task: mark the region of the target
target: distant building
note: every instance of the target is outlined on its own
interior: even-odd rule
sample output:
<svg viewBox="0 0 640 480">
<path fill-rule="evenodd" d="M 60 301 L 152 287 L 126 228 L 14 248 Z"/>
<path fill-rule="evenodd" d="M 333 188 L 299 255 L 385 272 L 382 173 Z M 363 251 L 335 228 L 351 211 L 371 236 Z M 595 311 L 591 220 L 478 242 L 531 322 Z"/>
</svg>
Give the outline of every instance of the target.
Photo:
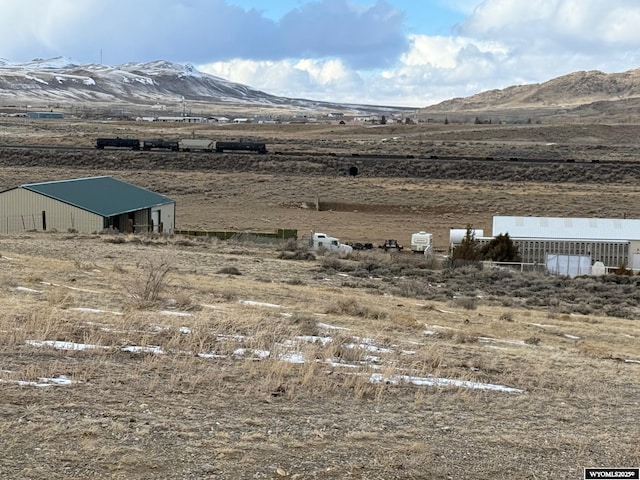
<svg viewBox="0 0 640 480">
<path fill-rule="evenodd" d="M 188 116 L 158 116 L 155 121 L 162 122 L 169 122 L 190 123 L 207 123 L 210 121 L 206 117 Z"/>
<path fill-rule="evenodd" d="M 63 113 L 53 112 L 28 112 L 27 117 L 31 119 L 61 119 L 65 118 Z"/>
<path fill-rule="evenodd" d="M 594 262 L 602 262 L 609 270 L 623 266 L 630 268 L 635 272 L 640 271 L 640 219 L 590 218 L 503 216 L 493 216 L 493 236 L 507 233 L 518 249 L 523 262 L 528 263 L 544 263 L 548 255 L 588 256 Z M 485 238 L 480 241 L 491 240 Z"/>
</svg>

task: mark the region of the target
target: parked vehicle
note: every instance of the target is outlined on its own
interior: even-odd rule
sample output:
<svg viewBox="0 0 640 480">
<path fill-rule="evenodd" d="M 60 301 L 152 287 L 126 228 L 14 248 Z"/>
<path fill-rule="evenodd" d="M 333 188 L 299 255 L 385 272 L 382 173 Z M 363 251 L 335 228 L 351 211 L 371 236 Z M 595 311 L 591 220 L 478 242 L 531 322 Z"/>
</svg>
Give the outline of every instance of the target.
<svg viewBox="0 0 640 480">
<path fill-rule="evenodd" d="M 432 255 L 433 249 L 433 234 L 423 231 L 411 234 L 411 251 L 415 253 L 424 253 L 424 255 Z"/>
<path fill-rule="evenodd" d="M 115 138 L 98 138 L 96 142 L 96 149 L 104 149 L 105 147 L 126 148 L 134 150 L 140 150 L 140 142 L 138 139 L 122 138 L 117 137 Z"/>
<path fill-rule="evenodd" d="M 181 139 L 179 142 L 179 150 L 185 152 L 196 151 L 213 152 L 215 149 L 215 141 L 207 139 Z"/>
<path fill-rule="evenodd" d="M 345 244 L 350 246 L 355 250 L 369 250 L 373 249 L 373 244 L 371 243 L 355 242 L 345 242 Z"/>
<path fill-rule="evenodd" d="M 333 251 L 345 254 L 353 252 L 353 248 L 349 245 L 344 244 L 340 243 L 339 239 L 328 235 L 324 233 L 312 232 L 310 239 L 310 248 L 313 250 L 323 250 Z"/>
<path fill-rule="evenodd" d="M 379 248 L 382 248 L 386 252 L 390 250 L 401 251 L 403 248 L 403 246 L 399 244 L 397 240 L 393 239 L 390 239 L 385 241 L 383 245 L 379 245 Z"/>
</svg>

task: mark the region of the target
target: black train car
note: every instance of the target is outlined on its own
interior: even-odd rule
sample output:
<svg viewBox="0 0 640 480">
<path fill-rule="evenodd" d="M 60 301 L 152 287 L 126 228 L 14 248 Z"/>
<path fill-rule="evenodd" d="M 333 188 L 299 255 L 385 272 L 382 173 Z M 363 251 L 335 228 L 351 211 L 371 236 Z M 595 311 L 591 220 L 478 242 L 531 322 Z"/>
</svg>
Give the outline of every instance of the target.
<svg viewBox="0 0 640 480">
<path fill-rule="evenodd" d="M 254 151 L 258 153 L 263 154 L 267 153 L 267 151 L 265 143 L 255 142 L 234 142 L 220 141 L 216 143 L 216 152 L 221 153 L 225 151 Z"/>
<path fill-rule="evenodd" d="M 154 139 L 150 140 L 144 140 L 143 142 L 142 149 L 146 151 L 153 149 L 164 149 L 174 151 L 179 151 L 179 142 L 175 141 L 159 139 Z"/>
<path fill-rule="evenodd" d="M 136 139 L 132 139 L 122 138 L 116 137 L 118 138 L 98 138 L 96 142 L 96 149 L 104 149 L 105 147 L 128 148 L 134 150 L 140 150 L 140 140 Z"/>
</svg>

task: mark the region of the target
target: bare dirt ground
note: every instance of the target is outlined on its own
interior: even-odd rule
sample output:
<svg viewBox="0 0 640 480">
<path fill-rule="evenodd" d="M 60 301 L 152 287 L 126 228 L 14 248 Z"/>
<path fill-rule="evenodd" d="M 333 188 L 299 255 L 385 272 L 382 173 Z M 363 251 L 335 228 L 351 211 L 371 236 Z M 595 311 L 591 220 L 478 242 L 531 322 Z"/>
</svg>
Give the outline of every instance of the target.
<svg viewBox="0 0 640 480">
<path fill-rule="evenodd" d="M 0 477 L 15 479 L 116 478 L 120 479 L 309 478 L 327 479 L 582 478 L 584 466 L 639 466 L 640 306 L 636 277 L 560 280 L 536 273 L 442 269 L 410 254 L 359 253 L 346 259 L 329 256 L 307 257 L 301 245 L 273 246 L 250 242 L 221 242 L 196 238 L 61 233 L 0 235 Z M 638 154 L 638 127 L 593 125 L 478 128 L 474 126 L 397 126 L 340 130 L 333 126 L 167 126 L 101 123 L 4 123 L 0 143 L 0 188 L 10 188 L 23 183 L 108 174 L 176 198 L 178 228 L 257 230 L 288 228 L 324 230 L 345 240 L 378 242 L 393 237 L 407 244 L 411 231 L 434 231 L 438 248 L 447 248 L 449 228 L 470 225 L 490 233 L 493 214 L 623 217 L 640 217 L 636 165 L 624 166 Z M 10 149 L 7 145 L 93 145 L 96 136 L 177 137 L 196 129 L 195 136 L 260 139 L 273 151 L 324 150 L 338 153 L 335 157 L 224 155 L 219 156 L 88 150 Z M 406 159 L 361 161 L 356 179 L 338 173 L 354 163 L 353 151 L 397 154 L 546 156 L 550 147 L 569 159 L 617 159 L 619 164 L 531 166 L 490 163 L 427 164 Z M 316 194 L 324 210 L 315 211 Z"/>
</svg>

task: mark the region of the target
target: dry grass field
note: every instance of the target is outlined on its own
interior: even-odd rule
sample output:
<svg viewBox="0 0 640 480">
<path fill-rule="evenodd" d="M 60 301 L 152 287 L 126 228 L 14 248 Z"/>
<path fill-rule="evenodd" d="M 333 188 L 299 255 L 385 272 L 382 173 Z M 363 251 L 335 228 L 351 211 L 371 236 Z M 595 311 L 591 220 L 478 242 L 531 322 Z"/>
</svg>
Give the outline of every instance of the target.
<svg viewBox="0 0 640 480">
<path fill-rule="evenodd" d="M 357 252 L 348 258 L 307 254 L 303 242 L 272 245 L 246 238 L 224 242 L 199 237 L 28 232 L 20 235 L 0 235 L 0 479 L 277 479 L 391 479 L 582 478 L 584 467 L 640 467 L 640 310 L 639 277 L 555 278 L 541 274 L 470 268 L 450 270 L 416 255 Z M 637 125 L 528 126 L 399 126 L 340 129 L 335 126 L 180 126 L 101 123 L 38 123 L 4 119 L 0 126 L 0 188 L 11 188 L 22 183 L 107 174 L 176 198 L 178 228 L 256 231 L 290 228 L 324 230 L 345 240 L 378 242 L 395 237 L 407 245 L 410 233 L 423 229 L 436 233 L 436 246 L 445 250 L 450 227 L 462 228 L 469 223 L 490 233 L 493 214 L 640 217 L 636 168 L 623 163 L 640 158 Z M 6 145 L 92 146 L 96 136 L 179 137 L 187 135 L 229 139 L 261 139 L 273 151 L 336 151 L 336 157 L 171 154 L 121 151 L 10 149 Z M 354 162 L 351 152 L 452 155 L 548 155 L 551 147 L 560 158 L 620 160 L 616 165 L 505 166 L 497 163 L 427 166 L 409 161 L 360 161 L 356 179 L 336 174 Z M 315 195 L 326 208 L 315 211 Z"/>
</svg>

